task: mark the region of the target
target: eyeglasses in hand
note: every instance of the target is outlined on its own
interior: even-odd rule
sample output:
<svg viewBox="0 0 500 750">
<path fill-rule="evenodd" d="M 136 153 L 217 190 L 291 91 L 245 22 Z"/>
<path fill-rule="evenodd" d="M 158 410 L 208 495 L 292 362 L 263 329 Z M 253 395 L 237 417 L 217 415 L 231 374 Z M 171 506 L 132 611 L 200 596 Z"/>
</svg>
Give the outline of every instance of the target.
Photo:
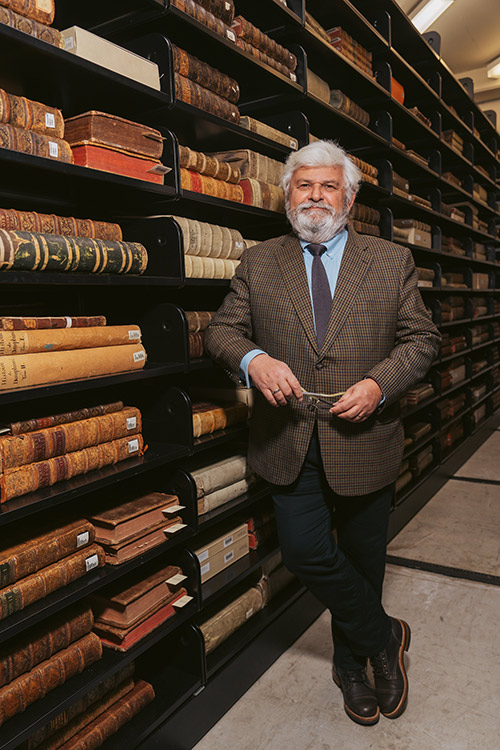
<svg viewBox="0 0 500 750">
<path fill-rule="evenodd" d="M 345 391 L 329 394 L 310 392 L 303 389 L 302 390 L 304 398 L 304 402 L 311 411 L 325 411 L 331 409 L 342 395 L 344 395 Z"/>
</svg>

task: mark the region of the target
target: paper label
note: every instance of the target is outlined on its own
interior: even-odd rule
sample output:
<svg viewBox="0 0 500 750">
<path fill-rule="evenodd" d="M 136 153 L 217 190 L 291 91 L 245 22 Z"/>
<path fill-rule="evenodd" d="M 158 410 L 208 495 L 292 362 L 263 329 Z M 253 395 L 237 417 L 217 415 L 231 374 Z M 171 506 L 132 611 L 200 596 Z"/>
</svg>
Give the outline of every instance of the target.
<svg viewBox="0 0 500 750">
<path fill-rule="evenodd" d="M 59 154 L 59 147 L 57 143 L 50 141 L 49 142 L 49 153 L 51 157 L 58 158 Z"/>
<path fill-rule="evenodd" d="M 201 567 L 201 574 L 202 576 L 209 572 L 210 570 L 210 564 L 209 562 L 207 563 Z"/>
<path fill-rule="evenodd" d="M 241 249 L 245 249 L 246 247 L 246 243 L 243 241 L 236 241 L 234 244 L 236 248 Z"/>
<path fill-rule="evenodd" d="M 141 332 L 138 330 L 129 330 L 128 333 L 128 337 L 130 341 L 135 341 L 140 340 L 141 336 Z"/>
<path fill-rule="evenodd" d="M 93 569 L 99 566 L 99 559 L 97 554 L 95 554 L 85 559 L 86 572 L 88 572 Z"/>
<path fill-rule="evenodd" d="M 202 562 L 208 559 L 208 554 L 209 554 L 208 550 L 206 550 L 201 553 L 197 555 L 200 562 Z"/>
<path fill-rule="evenodd" d="M 224 4 L 225 5 L 225 9 L 226 11 L 230 11 L 231 9 L 231 5 L 230 3 L 226 1 Z"/>
<path fill-rule="evenodd" d="M 164 175 L 171 171 L 171 168 L 166 166 L 162 164 L 157 164 L 147 170 L 148 173 Z"/>
<path fill-rule="evenodd" d="M 186 576 L 182 574 L 177 574 L 166 580 L 166 584 L 175 585 L 177 585 L 186 580 L 187 576 Z"/>
<path fill-rule="evenodd" d="M 55 128 L 55 118 L 53 113 L 46 112 L 45 115 L 45 123 L 46 127 L 53 128 Z"/>
<path fill-rule="evenodd" d="M 129 441 L 128 446 L 128 452 L 130 453 L 137 452 L 139 449 L 139 441 L 137 439 Z"/>
<path fill-rule="evenodd" d="M 233 535 L 230 535 L 224 539 L 223 546 L 226 547 L 231 544 L 233 543 Z"/>
<path fill-rule="evenodd" d="M 230 562 L 234 557 L 234 550 L 233 550 L 229 552 L 224 556 L 224 563 Z"/>
<path fill-rule="evenodd" d="M 75 46 L 73 37 L 72 36 L 68 36 L 64 38 L 64 47 L 66 51 L 71 51 L 74 47 Z"/>
<path fill-rule="evenodd" d="M 36 7 L 49 13 L 51 13 L 52 9 L 52 0 L 35 0 Z"/>
<path fill-rule="evenodd" d="M 233 42 L 236 42 L 236 37 L 234 33 L 229 29 L 227 29 L 226 32 L 227 37 Z"/>
<path fill-rule="evenodd" d="M 174 608 L 182 608 L 188 604 L 189 602 L 193 600 L 193 597 L 188 595 L 184 595 L 174 602 L 173 605 Z"/>
<path fill-rule="evenodd" d="M 246 619 L 249 619 L 253 614 L 255 609 L 251 608 L 250 609 L 246 611 L 245 616 Z"/>
<path fill-rule="evenodd" d="M 290 79 L 294 82 L 296 82 L 297 81 L 297 77 L 295 73 L 291 72 L 290 75 Z"/>
<path fill-rule="evenodd" d="M 126 426 L 127 430 L 135 429 L 137 426 L 137 418 L 135 417 L 130 417 L 126 419 Z"/>
<path fill-rule="evenodd" d="M 185 509 L 185 506 L 181 505 L 172 505 L 162 509 L 162 513 L 166 515 L 173 515 L 180 511 L 180 510 Z"/>
<path fill-rule="evenodd" d="M 182 524 L 178 523 L 164 529 L 164 532 L 168 534 L 174 534 L 180 531 L 187 526 L 185 525 L 187 524 Z"/>
<path fill-rule="evenodd" d="M 146 355 L 144 351 L 137 351 L 139 352 L 134 352 L 133 357 L 134 362 L 139 362 L 144 360 Z"/>
<path fill-rule="evenodd" d="M 290 139 L 289 145 L 293 150 L 297 150 L 298 148 L 298 143 L 296 139 Z"/>
<path fill-rule="evenodd" d="M 89 532 L 87 531 L 81 533 L 77 535 L 77 548 L 78 548 L 85 545 L 89 543 Z"/>
<path fill-rule="evenodd" d="M 65 319 L 67 328 L 71 328 L 72 326 L 72 321 L 71 317 L 67 317 L 66 315 Z"/>
</svg>

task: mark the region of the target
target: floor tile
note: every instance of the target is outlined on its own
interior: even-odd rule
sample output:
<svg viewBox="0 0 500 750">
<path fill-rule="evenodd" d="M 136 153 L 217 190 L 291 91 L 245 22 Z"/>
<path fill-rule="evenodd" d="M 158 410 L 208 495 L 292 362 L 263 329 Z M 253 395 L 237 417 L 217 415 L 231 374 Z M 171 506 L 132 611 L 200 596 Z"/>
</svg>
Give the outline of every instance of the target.
<svg viewBox="0 0 500 750">
<path fill-rule="evenodd" d="M 499 465 L 500 459 L 500 432 L 495 431 L 482 445 L 460 468 L 454 476 L 459 476 L 495 480 L 499 481 L 500 469 Z M 499 494 L 500 496 L 500 489 L 498 489 Z"/>
</svg>

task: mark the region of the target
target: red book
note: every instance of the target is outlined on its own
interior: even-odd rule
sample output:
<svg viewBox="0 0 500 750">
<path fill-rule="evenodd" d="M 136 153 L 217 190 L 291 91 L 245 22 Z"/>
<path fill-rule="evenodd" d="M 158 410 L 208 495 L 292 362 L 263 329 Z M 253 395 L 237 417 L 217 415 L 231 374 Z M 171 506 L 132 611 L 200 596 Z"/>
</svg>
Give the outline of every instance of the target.
<svg viewBox="0 0 500 750">
<path fill-rule="evenodd" d="M 159 174 L 149 171 L 157 167 L 161 162 L 123 153 L 100 145 L 85 144 L 72 147 L 73 156 L 75 164 L 118 174 L 159 184 L 164 184 L 164 173 Z"/>
</svg>

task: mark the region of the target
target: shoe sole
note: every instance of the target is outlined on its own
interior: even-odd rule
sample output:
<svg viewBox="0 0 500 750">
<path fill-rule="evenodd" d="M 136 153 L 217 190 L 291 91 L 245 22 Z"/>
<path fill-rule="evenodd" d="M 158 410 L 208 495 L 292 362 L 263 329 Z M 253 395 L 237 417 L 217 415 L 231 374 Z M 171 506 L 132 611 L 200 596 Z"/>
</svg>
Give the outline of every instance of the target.
<svg viewBox="0 0 500 750">
<path fill-rule="evenodd" d="M 395 719 L 399 717 L 405 710 L 408 697 L 408 680 L 406 670 L 404 664 L 404 652 L 409 650 L 411 639 L 411 631 L 409 626 L 404 620 L 398 620 L 402 628 L 402 639 L 399 650 L 399 664 L 404 680 L 404 689 L 400 701 L 392 712 L 383 714 L 386 718 Z"/>
<path fill-rule="evenodd" d="M 376 713 L 370 717 L 363 717 L 358 715 L 349 708 L 344 701 L 344 709 L 349 718 L 354 721 L 354 722 L 364 726 L 368 726 L 376 724 L 379 720 L 380 716 L 380 710 L 378 707 Z M 341 686 L 340 681 L 335 671 L 332 668 L 332 679 L 335 684 L 338 688 L 342 690 Z"/>
</svg>

